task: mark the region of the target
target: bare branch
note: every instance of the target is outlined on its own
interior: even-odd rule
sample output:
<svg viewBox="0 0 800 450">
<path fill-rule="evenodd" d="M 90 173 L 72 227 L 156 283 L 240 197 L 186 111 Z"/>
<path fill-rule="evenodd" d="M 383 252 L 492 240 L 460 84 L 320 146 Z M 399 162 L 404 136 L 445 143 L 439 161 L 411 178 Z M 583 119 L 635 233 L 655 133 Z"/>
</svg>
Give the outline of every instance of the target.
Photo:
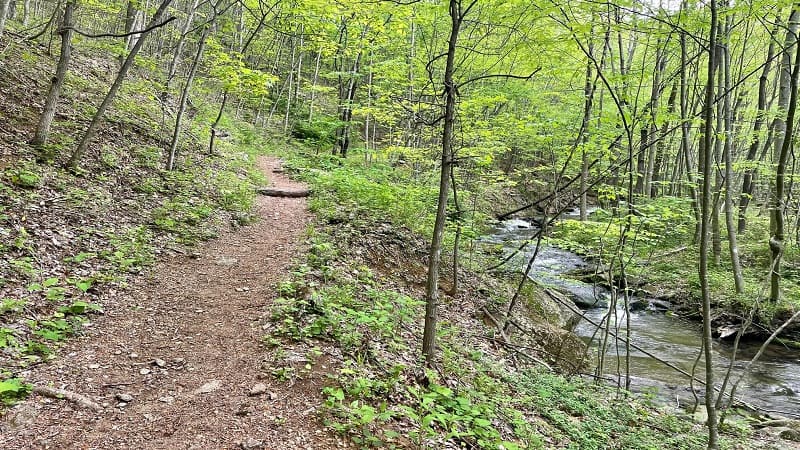
<svg viewBox="0 0 800 450">
<path fill-rule="evenodd" d="M 526 76 L 522 75 L 506 74 L 489 74 L 476 77 L 463 82 L 457 85 L 457 89 L 460 89 L 464 86 L 480 80 L 492 78 L 516 79 L 523 80 L 529 80 L 537 73 L 542 70 L 540 66 L 530 74 Z"/>
<path fill-rule="evenodd" d="M 162 27 L 177 19 L 173 16 L 158 24 L 149 27 L 143 30 L 138 30 L 127 33 L 121 34 L 106 33 L 98 34 L 89 34 L 81 31 L 76 28 L 71 28 L 74 32 L 82 36 L 89 38 L 102 38 L 106 37 L 115 38 L 121 38 L 139 34 L 143 34 L 158 28 Z"/>
</svg>

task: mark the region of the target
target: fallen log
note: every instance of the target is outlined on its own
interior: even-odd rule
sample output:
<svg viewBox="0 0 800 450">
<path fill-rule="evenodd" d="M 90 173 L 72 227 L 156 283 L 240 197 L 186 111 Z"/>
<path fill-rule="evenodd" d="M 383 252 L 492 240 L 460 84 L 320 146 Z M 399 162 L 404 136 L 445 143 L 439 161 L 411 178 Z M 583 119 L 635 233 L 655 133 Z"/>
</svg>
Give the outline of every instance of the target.
<svg viewBox="0 0 800 450">
<path fill-rule="evenodd" d="M 289 189 L 267 188 L 260 188 L 258 191 L 260 194 L 271 197 L 276 197 L 297 198 L 308 197 L 310 194 L 310 190 L 306 189 Z"/>
</svg>

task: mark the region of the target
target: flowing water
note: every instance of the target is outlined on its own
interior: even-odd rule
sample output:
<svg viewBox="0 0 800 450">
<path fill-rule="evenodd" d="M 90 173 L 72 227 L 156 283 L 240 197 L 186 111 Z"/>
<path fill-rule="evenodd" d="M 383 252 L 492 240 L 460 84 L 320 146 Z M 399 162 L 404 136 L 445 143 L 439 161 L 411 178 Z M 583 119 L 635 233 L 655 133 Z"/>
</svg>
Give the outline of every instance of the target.
<svg viewBox="0 0 800 450">
<path fill-rule="evenodd" d="M 800 417 L 800 351 L 773 344 L 748 371 L 739 386 L 737 397 L 754 406 L 789 417 Z M 700 350 L 701 328 L 699 323 L 656 311 L 645 310 L 630 313 L 631 342 L 645 351 L 690 373 Z M 606 315 L 611 314 L 611 328 L 619 327 L 619 335 L 624 337 L 626 320 L 624 310 L 610 311 L 608 306 L 609 292 L 605 289 L 568 278 L 563 274 L 586 265 L 585 260 L 576 254 L 554 247 L 542 245 L 528 276 L 537 283 L 554 287 L 570 295 L 584 310 L 585 317 L 595 323 L 601 323 Z M 656 390 L 656 395 L 663 400 L 684 405 L 693 399 L 688 377 L 636 349 L 631 349 L 630 359 L 632 388 L 637 391 Z M 502 246 L 507 251 L 516 250 L 522 242 L 533 237 L 538 229 L 530 222 L 515 219 L 503 222 L 493 233 L 482 240 L 487 243 Z M 605 377 L 624 382 L 626 346 L 624 342 L 609 337 L 606 353 Z M 713 348 L 714 367 L 719 379 L 725 372 L 730 362 L 732 347 L 729 343 L 715 341 Z M 760 347 L 760 343 L 742 343 L 736 356 L 732 380 L 737 380 L 744 367 Z M 601 332 L 587 320 L 581 320 L 574 331 L 598 349 Z M 510 262 L 521 268 L 533 255 L 535 239 L 526 251 Z M 701 357 L 696 372 L 696 377 L 702 380 L 704 363 Z M 701 384 L 695 383 L 699 397 L 703 396 Z"/>
</svg>

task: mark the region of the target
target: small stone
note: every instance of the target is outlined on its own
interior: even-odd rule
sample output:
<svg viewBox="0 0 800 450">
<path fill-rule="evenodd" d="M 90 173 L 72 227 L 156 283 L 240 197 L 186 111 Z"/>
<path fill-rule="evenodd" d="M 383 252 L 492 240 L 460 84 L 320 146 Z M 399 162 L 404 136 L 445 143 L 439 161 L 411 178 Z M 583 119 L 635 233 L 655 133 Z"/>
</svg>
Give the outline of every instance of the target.
<svg viewBox="0 0 800 450">
<path fill-rule="evenodd" d="M 708 415 L 706 411 L 705 407 L 698 407 L 694 414 L 692 418 L 695 423 L 702 424 L 706 423 L 708 420 Z"/>
<path fill-rule="evenodd" d="M 127 403 L 125 402 L 119 402 L 116 407 L 123 408 L 127 406 Z"/>
<path fill-rule="evenodd" d="M 238 261 L 238 259 L 229 257 L 225 257 L 223 256 L 216 259 L 215 262 L 216 265 L 231 267 L 237 265 Z"/>
<path fill-rule="evenodd" d="M 216 391 L 222 386 L 222 382 L 219 380 L 213 380 L 206 383 L 197 389 L 193 392 L 195 395 L 200 394 L 204 394 Z"/>
<path fill-rule="evenodd" d="M 251 396 L 256 396 L 264 394 L 267 390 L 267 386 L 263 383 L 256 383 L 251 389 L 248 395 Z"/>
<path fill-rule="evenodd" d="M 153 362 L 154 365 L 158 367 L 162 368 L 166 367 L 166 361 L 162 359 L 156 358 Z"/>
<path fill-rule="evenodd" d="M 240 447 L 244 450 L 260 450 L 264 448 L 263 442 L 252 438 L 247 438 L 240 443 Z"/>
<path fill-rule="evenodd" d="M 170 404 L 174 403 L 175 399 L 174 397 L 170 396 L 163 396 L 165 397 L 160 397 L 158 400 L 164 403 L 169 404 Z"/>
<path fill-rule="evenodd" d="M 134 359 L 139 357 L 140 356 L 136 353 L 130 353 L 129 356 L 130 358 Z"/>
<path fill-rule="evenodd" d="M 149 369 L 143 368 L 138 372 L 142 375 L 147 375 L 151 373 L 151 370 Z"/>
<path fill-rule="evenodd" d="M 800 431 L 793 429 L 787 429 L 783 431 L 778 435 L 783 439 L 798 442 L 800 442 Z"/>
<path fill-rule="evenodd" d="M 121 355 L 122 352 L 119 350 L 117 350 L 113 353 L 116 355 Z"/>
<path fill-rule="evenodd" d="M 88 367 L 90 369 L 98 369 L 100 368 L 100 364 L 94 363 L 93 364 L 89 364 Z"/>
<path fill-rule="evenodd" d="M 272 392 L 269 394 L 269 398 L 272 402 L 273 401 L 277 400 L 278 397 L 276 393 Z"/>
<path fill-rule="evenodd" d="M 129 403 L 133 401 L 133 396 L 129 394 L 125 393 L 120 393 L 115 395 L 116 398 L 121 402 Z"/>
</svg>

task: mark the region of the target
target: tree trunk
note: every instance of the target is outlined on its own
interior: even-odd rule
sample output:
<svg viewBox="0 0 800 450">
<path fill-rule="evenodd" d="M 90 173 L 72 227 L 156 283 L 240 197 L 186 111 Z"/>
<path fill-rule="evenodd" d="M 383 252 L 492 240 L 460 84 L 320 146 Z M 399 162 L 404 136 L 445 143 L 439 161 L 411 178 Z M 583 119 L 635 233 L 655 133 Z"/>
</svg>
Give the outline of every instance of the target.
<svg viewBox="0 0 800 450">
<path fill-rule="evenodd" d="M 351 125 L 353 104 L 355 100 L 357 85 L 357 78 L 363 54 L 363 46 L 357 54 L 353 64 L 344 97 L 340 97 L 340 115 L 339 119 L 342 124 L 337 128 L 334 152 L 343 158 L 347 156 L 350 144 L 350 131 Z M 361 35 L 361 40 L 363 40 L 369 28 L 365 26 Z"/>
<path fill-rule="evenodd" d="M 727 16 L 724 28 L 725 32 L 721 49 L 724 82 L 722 92 L 723 97 L 724 127 L 725 131 L 723 149 L 723 155 L 725 167 L 724 188 L 725 221 L 728 236 L 729 250 L 734 279 L 735 291 L 740 294 L 744 292 L 744 284 L 738 246 L 737 236 L 734 223 L 732 193 L 734 172 L 733 168 L 733 141 L 734 137 L 733 122 L 733 112 L 731 108 L 731 96 L 730 49 L 728 45 L 731 29 L 731 16 Z"/>
<path fill-rule="evenodd" d="M 644 172 L 637 181 L 637 193 L 650 196 L 657 149 L 658 145 L 655 141 L 657 137 L 657 114 L 659 106 L 659 102 L 662 91 L 662 79 L 664 68 L 666 64 L 666 59 L 664 55 L 664 50 L 661 45 L 661 40 L 659 39 L 656 44 L 655 66 L 649 106 L 650 110 L 650 123 L 646 141 L 642 145 L 643 149 L 640 155 L 640 159 L 646 156 L 646 164 L 644 168 Z"/>
<path fill-rule="evenodd" d="M 138 2 L 135 0 L 128 0 L 125 17 L 125 26 L 124 33 L 130 33 L 135 30 L 139 12 L 137 8 Z M 129 35 L 125 37 L 125 52 L 129 51 L 135 44 L 138 39 L 138 35 Z M 125 56 L 123 53 L 119 58 L 120 65 L 124 63 Z"/>
<path fill-rule="evenodd" d="M 422 351 L 428 366 L 435 366 L 437 309 L 439 296 L 438 285 L 442 246 L 446 217 L 446 209 L 449 196 L 450 181 L 453 159 L 453 138 L 456 115 L 457 89 L 454 79 L 455 63 L 458 37 L 463 19 L 462 10 L 462 4 L 460 0 L 451 0 L 449 6 L 451 25 L 444 76 L 445 98 L 445 110 L 443 122 L 441 164 L 437 211 L 428 261 L 428 270 L 426 288 L 426 307 Z"/>
<path fill-rule="evenodd" d="M 75 171 L 89 144 L 94 137 L 106 111 L 113 101 L 135 60 L 135 58 L 142 46 L 147 36 L 160 22 L 164 14 L 173 0 L 163 0 L 157 11 L 156 11 L 147 27 L 150 31 L 144 32 L 131 50 L 117 75 L 115 80 L 94 116 L 89 126 L 85 132 L 67 164 L 68 169 L 69 168 Z"/>
<path fill-rule="evenodd" d="M 688 77 L 687 73 L 688 69 L 688 58 L 686 38 L 686 33 L 682 31 L 680 35 L 681 53 L 680 82 L 680 88 L 681 100 L 680 104 L 681 120 L 681 151 L 683 155 L 690 196 L 692 200 L 692 208 L 695 214 L 696 222 L 694 237 L 696 243 L 700 237 L 702 219 L 698 202 L 697 183 L 694 176 L 695 171 L 692 163 L 690 137 L 690 117 L 688 97 L 689 93 Z M 681 11 L 687 8 L 686 0 L 681 5 Z"/>
<path fill-rule="evenodd" d="M 578 139 L 582 143 L 581 150 L 580 197 L 580 220 L 583 221 L 587 220 L 587 215 L 588 203 L 587 198 L 589 171 L 589 158 L 586 151 L 586 147 L 589 137 L 588 129 L 591 115 L 594 93 L 596 89 L 596 85 L 593 76 L 593 62 L 591 56 L 587 62 L 584 89 L 584 106 L 583 115 L 580 133 Z M 591 42 L 587 48 L 590 54 L 594 51 Z"/>
<path fill-rule="evenodd" d="M 745 160 L 752 164 L 755 163 L 756 158 L 760 144 L 760 134 L 765 120 L 767 105 L 767 92 L 769 73 L 770 73 L 775 50 L 775 40 L 771 39 L 768 49 L 766 61 L 759 79 L 757 107 L 757 113 L 753 129 L 753 138 Z M 747 222 L 746 213 L 754 192 L 755 180 L 757 172 L 754 167 L 748 165 L 745 170 L 743 178 L 741 195 L 739 201 L 739 211 L 737 233 L 741 235 L 745 232 Z M 777 35 L 777 26 L 773 31 L 772 36 Z"/>
<path fill-rule="evenodd" d="M 791 75 L 792 57 L 797 40 L 798 24 L 799 17 L 798 9 L 794 8 L 790 15 L 782 53 L 779 82 L 778 97 L 778 111 L 773 123 L 773 164 L 777 164 L 786 134 L 787 123 L 784 119 L 786 112 L 789 107 L 791 84 Z M 770 215 L 770 233 L 774 232 L 776 224 L 774 210 Z M 774 198 L 775 185 L 771 187 L 771 197 Z"/>
<path fill-rule="evenodd" d="M 194 59 L 193 60 L 183 89 L 181 95 L 179 106 L 176 116 L 175 125 L 169 149 L 166 165 L 166 170 L 171 171 L 175 169 L 175 161 L 177 154 L 177 148 L 181 132 L 182 120 L 186 107 L 190 90 L 200 61 L 201 61 L 208 35 L 216 18 L 216 10 L 214 16 L 211 20 L 211 24 L 207 25 L 203 31 L 198 44 L 198 48 Z"/>
<path fill-rule="evenodd" d="M 722 193 L 723 177 L 721 172 L 721 168 L 723 140 L 716 137 L 714 139 L 714 149 L 711 163 L 714 167 L 713 171 L 715 182 L 713 189 L 713 199 L 711 211 L 711 217 L 712 263 L 715 268 L 721 264 L 722 243 L 720 217 L 720 202 Z M 726 113 L 723 109 L 723 101 L 716 101 L 715 106 L 717 111 L 715 121 L 717 125 L 713 128 L 715 135 L 723 130 L 724 124 L 723 118 Z M 718 66 L 717 75 L 717 86 L 721 89 L 724 82 L 723 71 L 719 69 L 719 65 L 722 60 L 722 44 L 716 45 L 717 51 L 716 62 Z M 723 32 L 721 24 L 718 24 L 718 36 L 722 36 Z"/>
<path fill-rule="evenodd" d="M 6 19 L 8 14 L 10 0 L 0 0 L 0 38 L 2 38 L 5 26 Z"/>
<path fill-rule="evenodd" d="M 715 376 L 713 364 L 711 320 L 711 302 L 708 275 L 709 237 L 709 218 L 712 200 L 712 194 L 711 190 L 712 178 L 713 127 L 712 123 L 714 107 L 714 78 L 717 67 L 716 61 L 717 53 L 716 47 L 718 43 L 717 32 L 717 0 L 710 0 L 711 17 L 708 58 L 708 68 L 703 115 L 703 143 L 701 155 L 703 174 L 701 204 L 701 219 L 699 259 L 699 277 L 701 286 L 703 327 L 703 346 L 705 357 L 705 404 L 707 413 L 708 439 L 708 449 L 714 450 L 718 448 L 718 428 L 717 413 L 714 402 L 714 396 Z"/>
<path fill-rule="evenodd" d="M 670 132 L 671 125 L 669 119 L 662 124 L 656 148 L 656 151 L 653 163 L 651 174 L 650 190 L 649 195 L 653 198 L 657 197 L 659 190 L 659 184 L 662 180 L 662 173 L 668 170 L 663 167 L 664 163 L 664 157 L 667 146 L 667 137 Z M 678 81 L 676 78 L 673 83 L 668 101 L 668 107 L 667 116 L 672 117 L 676 110 L 676 106 L 678 87 Z"/>
<path fill-rule="evenodd" d="M 793 69 L 789 58 L 789 67 L 785 66 L 781 69 L 790 74 L 788 98 L 788 109 L 786 113 L 786 119 L 782 126 L 782 135 L 779 139 L 776 135 L 776 141 L 781 140 L 780 149 L 776 156 L 777 165 L 775 183 L 771 200 L 771 221 L 774 225 L 769 243 L 771 253 L 770 276 L 770 302 L 777 303 L 780 299 L 780 272 L 781 260 L 785 244 L 785 180 L 789 158 L 791 152 L 796 110 L 798 81 L 798 74 L 800 70 L 800 51 L 795 50 L 796 55 Z M 791 33 L 794 45 L 797 41 L 796 33 L 800 16 L 800 10 L 796 4 L 790 16 L 788 38 Z M 784 57 L 791 52 L 791 48 L 785 48 Z M 781 92 L 784 87 L 782 81 Z"/>
<path fill-rule="evenodd" d="M 30 19 L 30 0 L 24 0 L 23 5 L 23 17 L 22 22 L 23 28 L 27 26 Z"/>
<path fill-rule="evenodd" d="M 48 155 L 44 155 L 42 147 L 47 143 L 49 136 L 51 125 L 54 118 L 58 102 L 71 59 L 71 40 L 74 24 L 73 15 L 76 5 L 75 0 L 68 0 L 64 8 L 62 26 L 58 33 L 61 35 L 61 50 L 55 74 L 51 81 L 51 85 L 46 99 L 44 108 L 41 115 L 31 143 L 37 150 L 43 159 L 49 159 Z"/>
<path fill-rule="evenodd" d="M 297 52 L 297 46 L 294 36 L 291 39 L 291 55 L 288 73 L 288 77 L 286 82 L 288 86 L 283 130 L 284 134 L 288 132 L 292 102 L 295 91 L 294 90 L 294 86 L 295 64 Z"/>
<path fill-rule="evenodd" d="M 185 22 L 179 39 L 167 70 L 167 78 L 162 96 L 165 96 L 169 91 L 170 85 L 176 74 L 178 65 L 179 65 L 187 37 L 191 30 L 193 25 L 195 12 L 198 6 L 199 0 L 192 0 L 191 6 L 187 13 L 187 17 Z"/>
<path fill-rule="evenodd" d="M 210 133 L 209 149 L 208 151 L 209 155 L 214 155 L 214 148 L 217 132 L 217 128 L 224 112 L 227 103 L 228 97 L 228 91 L 223 92 L 223 96 L 218 113 L 214 121 L 211 126 Z"/>
<path fill-rule="evenodd" d="M 315 67 L 310 96 L 309 104 L 308 119 L 306 120 L 310 121 L 313 116 L 313 111 L 316 89 L 320 70 L 320 66 L 322 53 L 322 49 L 320 48 L 317 53 Z"/>
</svg>

